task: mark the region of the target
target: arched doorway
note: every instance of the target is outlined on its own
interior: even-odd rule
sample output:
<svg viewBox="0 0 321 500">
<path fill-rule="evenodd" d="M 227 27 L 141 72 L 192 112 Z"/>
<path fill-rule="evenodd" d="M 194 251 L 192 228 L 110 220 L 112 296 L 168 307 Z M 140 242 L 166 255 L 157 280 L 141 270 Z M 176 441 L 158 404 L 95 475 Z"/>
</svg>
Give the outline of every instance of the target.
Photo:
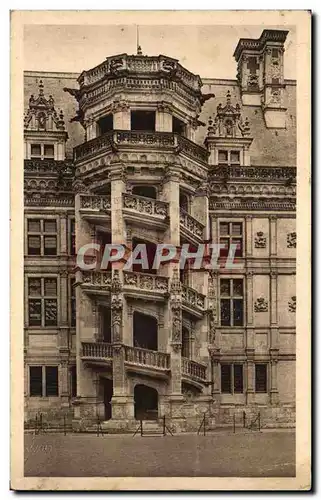
<svg viewBox="0 0 321 500">
<path fill-rule="evenodd" d="M 138 420 L 154 420 L 158 418 L 158 394 L 157 390 L 148 386 L 141 384 L 135 385 L 134 392 L 135 418 Z"/>
<path fill-rule="evenodd" d="M 135 311 L 133 315 L 133 343 L 134 347 L 138 347 L 151 350 L 158 351 L 158 332 L 157 319 L 152 316 L 148 315 Z"/>
</svg>

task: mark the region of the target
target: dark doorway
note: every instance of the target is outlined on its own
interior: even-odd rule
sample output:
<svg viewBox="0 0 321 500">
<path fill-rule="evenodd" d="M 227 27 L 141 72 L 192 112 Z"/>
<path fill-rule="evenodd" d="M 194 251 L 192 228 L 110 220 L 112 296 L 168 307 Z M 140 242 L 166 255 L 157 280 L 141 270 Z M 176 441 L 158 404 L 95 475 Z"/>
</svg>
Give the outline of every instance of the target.
<svg viewBox="0 0 321 500">
<path fill-rule="evenodd" d="M 105 419 L 106 420 L 107 420 L 111 419 L 112 415 L 112 410 L 111 401 L 113 394 L 113 381 L 109 379 L 102 379 L 103 383 L 103 389 L 104 393 L 103 395 L 104 399 Z"/>
<path fill-rule="evenodd" d="M 184 210 L 186 212 L 190 211 L 189 210 L 189 205 L 188 196 L 184 193 L 180 192 L 179 197 L 179 201 L 180 209 Z"/>
<path fill-rule="evenodd" d="M 109 308 L 107 307 L 102 306 L 100 309 L 101 319 L 101 337 L 104 341 L 102 342 L 111 343 L 111 312 Z"/>
<path fill-rule="evenodd" d="M 156 351 L 158 350 L 157 320 L 152 316 L 140 313 L 135 311 L 133 317 L 133 339 L 134 347 L 138 347 Z"/>
<path fill-rule="evenodd" d="M 151 186 L 146 186 L 141 185 L 143 186 L 137 186 L 133 187 L 132 193 L 135 195 L 156 199 L 156 191 L 155 187 Z"/>
<path fill-rule="evenodd" d="M 97 136 L 103 135 L 104 134 L 108 132 L 113 130 L 113 115 L 111 114 L 109 114 L 99 119 L 97 123 L 98 128 L 97 132 Z"/>
<path fill-rule="evenodd" d="M 135 111 L 131 111 L 131 130 L 140 131 L 138 130 L 145 131 L 155 131 L 155 111 L 147 111 L 137 110 Z"/>
<path fill-rule="evenodd" d="M 132 249 L 134 250 L 137 245 L 144 245 L 144 247 L 140 247 L 141 249 L 146 248 L 147 262 L 147 269 L 142 266 L 144 265 L 140 264 L 133 264 L 132 268 L 134 272 L 144 272 L 150 274 L 156 274 L 158 269 L 153 269 L 153 265 L 155 257 L 156 249 L 156 244 L 148 242 L 134 238 L 132 241 Z M 141 252 L 136 255 L 136 259 L 142 259 L 141 263 L 144 263 L 144 258 L 145 252 L 143 249 Z M 142 252 L 144 251 L 144 255 Z"/>
<path fill-rule="evenodd" d="M 182 357 L 189 358 L 190 358 L 190 343 L 189 332 L 187 328 L 183 327 L 182 330 L 182 348 L 181 353 Z"/>
<path fill-rule="evenodd" d="M 139 384 L 135 386 L 134 393 L 135 417 L 138 420 L 154 420 L 158 418 L 158 394 L 157 390 L 147 386 Z"/>
</svg>

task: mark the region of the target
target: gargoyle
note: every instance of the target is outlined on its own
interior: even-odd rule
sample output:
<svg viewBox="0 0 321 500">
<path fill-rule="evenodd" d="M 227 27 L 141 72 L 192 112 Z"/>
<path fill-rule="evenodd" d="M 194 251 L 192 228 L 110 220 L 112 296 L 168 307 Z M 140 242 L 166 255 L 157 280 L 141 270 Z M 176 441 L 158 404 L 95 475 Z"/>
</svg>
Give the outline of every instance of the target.
<svg viewBox="0 0 321 500">
<path fill-rule="evenodd" d="M 201 94 L 200 99 L 200 101 L 202 105 L 208 100 L 215 97 L 215 94 L 211 93 L 207 93 L 209 94 Z"/>
<path fill-rule="evenodd" d="M 66 87 L 65 88 L 64 86 L 63 91 L 67 92 L 71 95 L 78 101 L 79 101 L 80 97 L 80 90 Z"/>
</svg>

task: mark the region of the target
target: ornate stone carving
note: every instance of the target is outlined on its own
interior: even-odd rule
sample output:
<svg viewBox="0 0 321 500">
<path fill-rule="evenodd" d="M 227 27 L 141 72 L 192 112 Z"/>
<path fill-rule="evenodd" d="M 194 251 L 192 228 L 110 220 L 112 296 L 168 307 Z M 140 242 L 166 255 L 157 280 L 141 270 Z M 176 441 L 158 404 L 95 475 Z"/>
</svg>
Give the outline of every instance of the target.
<svg viewBox="0 0 321 500">
<path fill-rule="evenodd" d="M 58 114 L 54 106 L 54 100 L 51 94 L 47 100 L 44 96 L 44 88 L 42 80 L 39 81 L 39 94 L 37 98 L 31 95 L 29 101 L 29 107 L 24 119 L 24 128 L 30 130 L 63 132 L 64 139 L 66 140 L 68 136 L 65 130 L 64 116 L 62 110 Z"/>
<path fill-rule="evenodd" d="M 292 296 L 290 300 L 288 302 L 288 308 L 289 312 L 294 312 L 292 313 L 296 312 L 296 296 Z"/>
<path fill-rule="evenodd" d="M 262 297 L 258 297 L 260 298 L 257 298 L 254 304 L 254 311 L 257 312 L 267 312 L 268 310 L 268 303 L 266 299 Z"/>
<path fill-rule="evenodd" d="M 203 238 L 204 225 L 196 219 L 183 210 L 181 208 L 180 213 L 180 224 L 187 230 L 191 233 L 198 238 Z"/>
<path fill-rule="evenodd" d="M 287 248 L 296 248 L 296 236 L 297 238 L 296 232 L 292 232 L 288 234 L 287 235 Z"/>
<path fill-rule="evenodd" d="M 255 240 L 255 248 L 266 248 L 267 239 L 266 237 L 262 231 L 260 231 L 256 233 Z"/>
<path fill-rule="evenodd" d="M 192 288 L 182 285 L 182 300 L 189 305 L 203 309 L 205 308 L 205 296 Z"/>
<path fill-rule="evenodd" d="M 231 95 L 229 90 L 226 97 L 226 104 L 223 108 L 222 104 L 217 105 L 217 113 L 214 119 L 210 118 L 209 122 L 207 138 L 214 137 L 246 137 L 250 135 L 250 127 L 248 117 L 243 121 L 240 111 L 240 105 L 237 103 L 234 107 L 231 103 Z"/>
</svg>

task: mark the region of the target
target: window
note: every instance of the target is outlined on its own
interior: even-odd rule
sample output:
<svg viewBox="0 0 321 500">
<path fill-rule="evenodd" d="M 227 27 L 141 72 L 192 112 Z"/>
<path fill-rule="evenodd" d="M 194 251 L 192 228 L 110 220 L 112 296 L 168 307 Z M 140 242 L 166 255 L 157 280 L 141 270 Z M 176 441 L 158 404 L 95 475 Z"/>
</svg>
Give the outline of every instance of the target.
<svg viewBox="0 0 321 500">
<path fill-rule="evenodd" d="M 29 312 L 28 321 L 29 326 L 57 326 L 57 278 L 28 278 L 28 308 Z"/>
<path fill-rule="evenodd" d="M 44 396 L 48 397 L 53 396 L 59 396 L 58 370 L 58 366 L 29 366 L 29 392 L 30 396 L 40 397 Z"/>
<path fill-rule="evenodd" d="M 243 326 L 244 321 L 243 314 L 243 279 L 220 279 L 220 310 L 221 326 Z"/>
<path fill-rule="evenodd" d="M 243 393 L 243 364 L 221 364 L 221 392 L 224 393 L 234 394 L 239 393 Z"/>
<path fill-rule="evenodd" d="M 155 131 L 155 111 L 147 111 L 137 110 L 135 111 L 131 111 L 131 130 L 140 131 L 138 130 L 145 131 Z"/>
<path fill-rule="evenodd" d="M 57 224 L 55 219 L 28 219 L 27 224 L 27 237 L 28 255 L 36 255 L 53 256 L 57 255 Z"/>
<path fill-rule="evenodd" d="M 228 150 L 219 150 L 218 153 L 218 165 L 235 166 L 239 166 L 240 164 L 240 151 Z"/>
<path fill-rule="evenodd" d="M 54 159 L 54 144 L 31 144 L 30 147 L 30 155 L 31 159 Z"/>
<path fill-rule="evenodd" d="M 180 192 L 179 197 L 179 203 L 180 209 L 184 210 L 185 212 L 189 212 L 189 200 L 188 195 L 182 192 Z"/>
<path fill-rule="evenodd" d="M 77 395 L 77 376 L 76 365 L 73 365 L 70 369 L 70 393 L 71 397 L 76 397 Z"/>
<path fill-rule="evenodd" d="M 75 233 L 75 220 L 73 219 L 69 219 L 69 254 L 72 255 L 76 255 Z"/>
<path fill-rule="evenodd" d="M 264 393 L 268 392 L 267 391 L 267 365 L 265 364 L 255 364 L 255 392 Z"/>
<path fill-rule="evenodd" d="M 105 116 L 98 120 L 97 124 L 98 126 L 98 135 L 102 135 L 108 132 L 113 130 L 113 115 L 111 114 L 109 114 Z"/>
<path fill-rule="evenodd" d="M 77 326 L 76 325 L 76 306 L 75 287 L 75 278 L 71 278 L 70 281 L 70 325 L 73 327 Z"/>
<path fill-rule="evenodd" d="M 181 120 L 173 116 L 172 119 L 172 127 L 173 133 L 179 134 L 180 135 L 185 136 L 185 123 Z"/>
<path fill-rule="evenodd" d="M 153 199 L 156 199 L 156 189 L 154 186 L 142 185 L 140 186 L 134 186 L 132 190 L 132 193 L 135 195 L 146 197 Z"/>
<path fill-rule="evenodd" d="M 219 226 L 220 240 L 220 244 L 224 245 L 224 248 L 221 248 L 220 253 L 220 257 L 227 257 L 229 252 L 230 246 L 232 244 L 236 245 L 235 250 L 234 257 L 243 257 L 243 226 L 242 222 L 220 222 Z"/>
<path fill-rule="evenodd" d="M 40 366 L 30 366 L 29 369 L 29 390 L 30 396 L 36 396 L 40 397 L 43 395 L 42 388 L 42 367 Z"/>
</svg>

